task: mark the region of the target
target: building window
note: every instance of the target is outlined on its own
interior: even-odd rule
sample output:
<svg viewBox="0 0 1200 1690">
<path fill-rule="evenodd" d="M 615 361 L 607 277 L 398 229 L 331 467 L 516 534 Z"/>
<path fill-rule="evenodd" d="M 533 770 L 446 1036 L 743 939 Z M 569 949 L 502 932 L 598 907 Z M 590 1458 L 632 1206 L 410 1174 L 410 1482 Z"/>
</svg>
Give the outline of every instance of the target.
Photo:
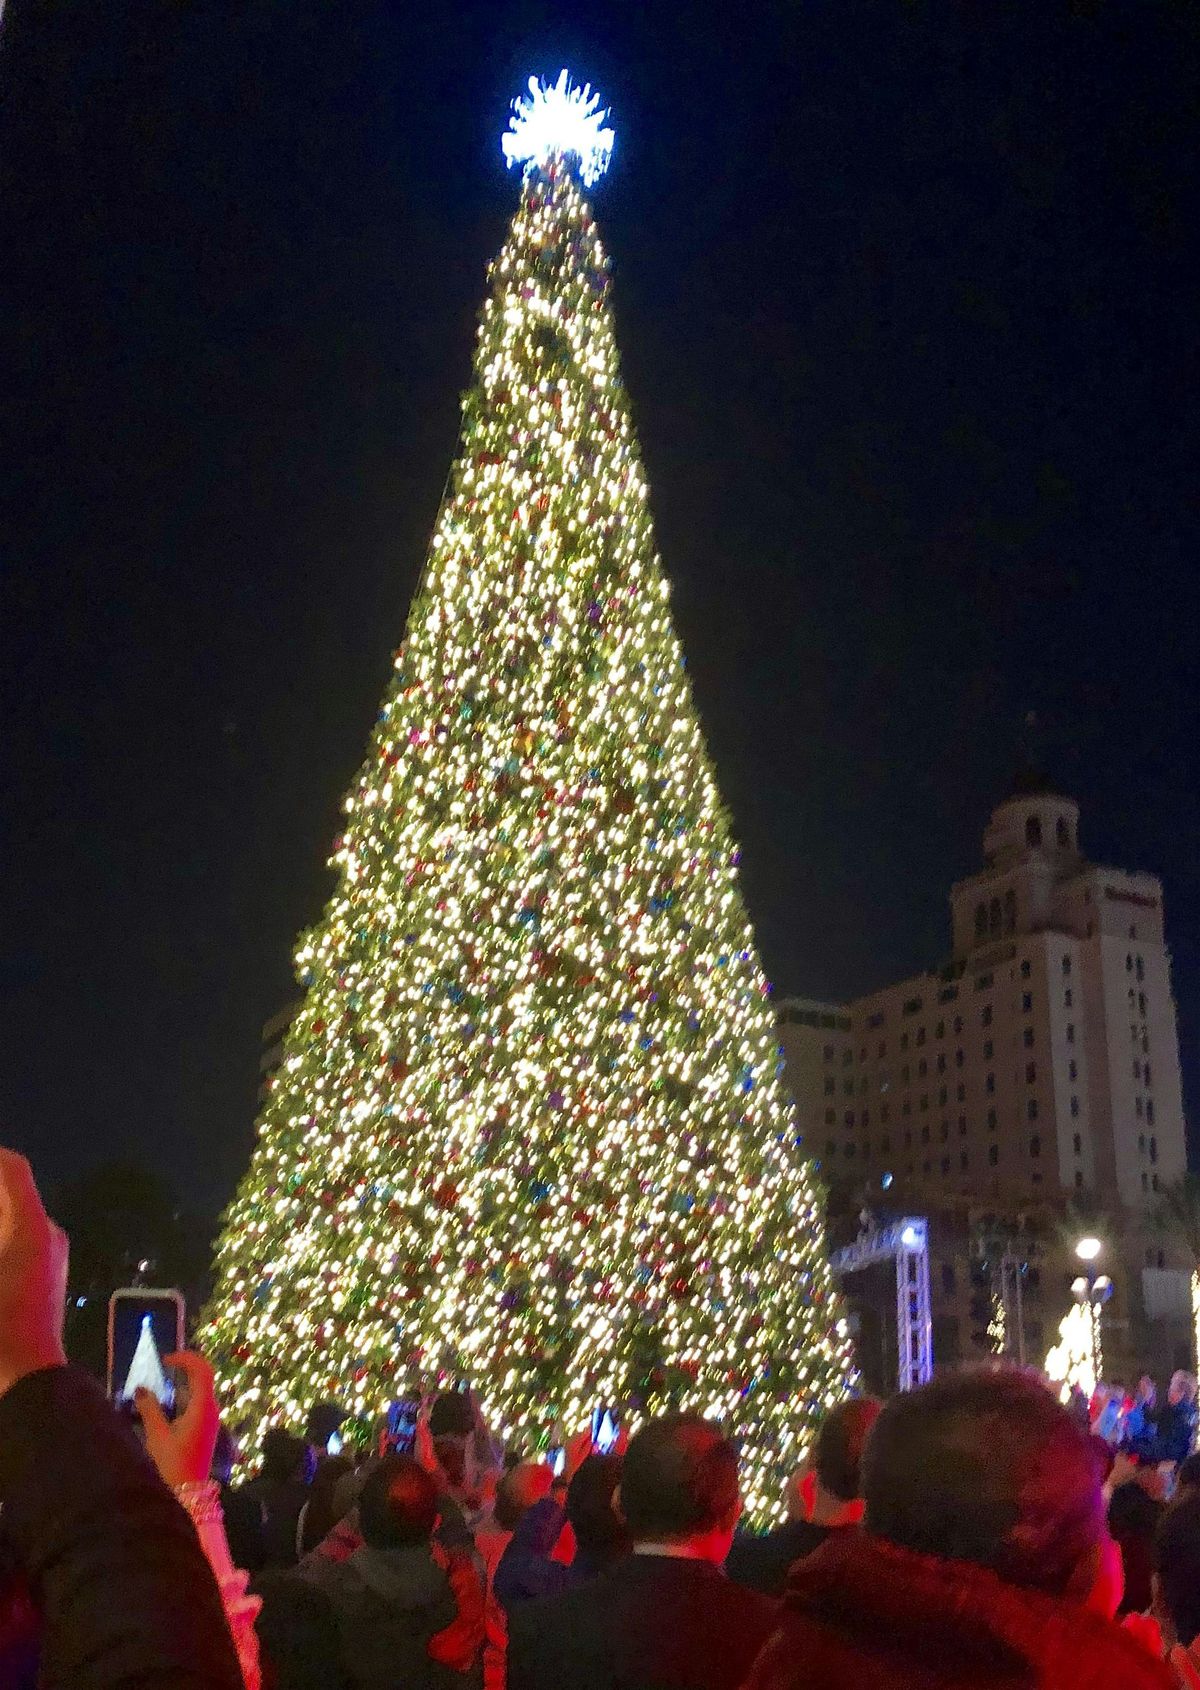
<svg viewBox="0 0 1200 1690">
<path fill-rule="evenodd" d="M 909 1047 L 909 1036 L 906 1032 L 901 1034 L 900 1043 L 900 1049 L 905 1052 Z"/>
<path fill-rule="evenodd" d="M 1021 968 L 1020 970 L 1022 979 L 1026 979 L 1030 978 L 1031 972 L 1031 963 L 1028 959 L 1024 959 L 1021 963 Z"/>
<path fill-rule="evenodd" d="M 904 1145 L 905 1149 L 910 1149 L 912 1146 L 912 1135 L 911 1131 L 905 1131 L 904 1136 Z"/>
<path fill-rule="evenodd" d="M 1076 1156 L 1082 1155 L 1082 1143 L 1081 1134 L 1077 1132 L 1073 1136 L 1073 1151 Z"/>
<path fill-rule="evenodd" d="M 1126 962 L 1126 970 L 1131 973 L 1133 970 L 1133 960 L 1132 955 L 1127 953 Z"/>
<path fill-rule="evenodd" d="M 936 1026 L 936 1030 L 935 1037 L 940 1040 L 945 1037 L 945 1025 L 944 1021 L 939 1021 Z"/>
<path fill-rule="evenodd" d="M 1151 1187 L 1154 1192 L 1158 1192 L 1160 1188 L 1159 1176 L 1156 1172 L 1151 1177 Z"/>
<path fill-rule="evenodd" d="M 997 1124 L 997 1114 L 995 1109 L 988 1109 L 986 1118 L 988 1129 L 992 1131 L 996 1130 Z"/>
<path fill-rule="evenodd" d="M 924 1112 L 928 1110 L 929 1104 L 928 1094 L 922 1094 L 920 1098 L 919 1105 L 920 1110 Z"/>
<path fill-rule="evenodd" d="M 825 1045 L 823 1051 L 823 1058 L 827 1063 L 833 1060 L 834 1053 L 832 1045 Z"/>
<path fill-rule="evenodd" d="M 847 1078 L 843 1083 L 843 1092 L 845 1096 L 849 1097 L 854 1095 L 854 1082 L 852 1078 Z"/>
<path fill-rule="evenodd" d="M 1144 1018 L 1147 1013 L 1147 1009 L 1146 998 L 1144 992 L 1139 992 L 1138 997 L 1138 1006 L 1139 1014 Z"/>
<path fill-rule="evenodd" d="M 1035 1083 L 1036 1079 L 1036 1063 L 1030 1062 L 1026 1064 L 1025 1075 L 1026 1083 L 1031 1084 Z"/>
<path fill-rule="evenodd" d="M 878 1059 L 882 1059 L 886 1057 L 886 1041 L 881 1041 L 878 1047 L 877 1055 Z"/>
<path fill-rule="evenodd" d="M 1035 1134 L 1030 1137 L 1029 1144 L 1029 1154 L 1032 1159 L 1040 1159 L 1041 1147 L 1040 1135 Z"/>
<path fill-rule="evenodd" d="M 962 1016 L 955 1016 L 953 1024 L 953 1030 L 956 1035 L 961 1034 L 963 1026 Z"/>
<path fill-rule="evenodd" d="M 960 1170 L 964 1172 L 968 1170 L 969 1164 L 969 1156 L 967 1150 L 960 1151 Z"/>
<path fill-rule="evenodd" d="M 1016 899 L 1015 890 L 1010 888 L 1005 894 L 1004 901 L 1004 928 L 1006 933 L 1010 934 L 1015 931 L 1016 921 Z"/>
<path fill-rule="evenodd" d="M 1022 996 L 1022 1013 L 1032 1013 L 1032 993 L 1024 993 Z"/>
<path fill-rule="evenodd" d="M 1147 1171 L 1142 1171 L 1141 1176 L 1141 1188 L 1145 1193 L 1149 1188 L 1149 1181 Z"/>
<path fill-rule="evenodd" d="M 880 1109 L 880 1120 L 885 1123 L 889 1118 L 889 1106 L 886 1102 L 881 1104 Z"/>
<path fill-rule="evenodd" d="M 1142 1076 L 1144 1085 L 1149 1088 L 1151 1084 L 1151 1071 L 1149 1063 L 1147 1062 L 1143 1064 L 1143 1072 Z"/>
<path fill-rule="evenodd" d="M 1139 1152 L 1144 1153 L 1146 1149 L 1146 1137 L 1145 1133 L 1139 1134 L 1138 1144 Z"/>
<path fill-rule="evenodd" d="M 989 907 L 989 934 L 994 937 L 1000 935 L 1002 928 L 1002 915 L 1000 899 L 998 897 L 991 899 Z"/>
<path fill-rule="evenodd" d="M 958 1128 L 959 1136 L 966 1136 L 967 1132 L 967 1120 L 964 1114 L 958 1117 Z"/>
<path fill-rule="evenodd" d="M 1154 1124 L 1155 1116 L 1154 1103 L 1152 1099 L 1147 1099 L 1145 1105 L 1145 1118 L 1150 1124 Z"/>
<path fill-rule="evenodd" d="M 1157 1142 L 1155 1136 L 1151 1136 L 1149 1140 L 1149 1158 L 1152 1165 L 1157 1163 Z"/>
<path fill-rule="evenodd" d="M 965 1101 L 965 1084 L 961 1082 L 956 1087 L 956 1101 L 961 1102 Z"/>
<path fill-rule="evenodd" d="M 1081 1170 L 1075 1170 L 1074 1182 L 1076 1189 L 1082 1189 L 1084 1184 L 1084 1177 Z"/>
<path fill-rule="evenodd" d="M 1073 1023 L 1068 1023 L 1066 1029 L 1066 1042 L 1072 1045 L 1075 1041 L 1075 1027 Z"/>
<path fill-rule="evenodd" d="M 956 1292 L 956 1277 L 953 1263 L 943 1262 L 940 1267 L 943 1293 L 949 1297 Z"/>
<path fill-rule="evenodd" d="M 1030 1098 L 1027 1103 L 1027 1118 L 1032 1121 L 1038 1119 L 1038 1100 L 1035 1098 Z"/>
<path fill-rule="evenodd" d="M 1070 1100 L 1070 1114 L 1072 1118 L 1077 1118 L 1080 1111 L 1079 1099 L 1077 1095 L 1072 1094 Z"/>
<path fill-rule="evenodd" d="M 1061 973 L 1065 976 L 1070 974 L 1072 966 L 1071 958 L 1068 954 L 1064 954 L 1061 959 Z"/>
<path fill-rule="evenodd" d="M 948 1121 L 942 1120 L 940 1130 L 941 1142 L 947 1142 L 949 1135 L 949 1125 Z"/>
<path fill-rule="evenodd" d="M 923 1077 L 927 1076 L 928 1070 L 927 1060 L 923 1058 L 919 1061 L 918 1068 L 918 1073 L 919 1077 Z"/>
<path fill-rule="evenodd" d="M 842 1063 L 843 1067 L 850 1066 L 853 1060 L 853 1052 L 849 1049 L 845 1049 L 842 1055 Z"/>
<path fill-rule="evenodd" d="M 962 1049 L 958 1048 L 955 1053 L 955 1063 L 957 1068 L 961 1068 L 964 1064 L 964 1053 Z"/>
<path fill-rule="evenodd" d="M 921 1143 L 926 1146 L 930 1141 L 930 1128 L 928 1124 L 924 1124 L 921 1129 Z"/>
<path fill-rule="evenodd" d="M 923 1046 L 926 1042 L 926 1031 L 924 1027 L 920 1027 L 917 1031 L 916 1038 L 916 1043 L 918 1047 Z"/>
<path fill-rule="evenodd" d="M 1068 1076 L 1071 1081 L 1077 1081 L 1077 1065 L 1076 1061 L 1073 1057 L 1068 1064 Z"/>
<path fill-rule="evenodd" d="M 1143 1117 L 1144 1109 L 1143 1100 L 1140 1095 L 1135 1098 L 1135 1114 L 1139 1119 Z"/>
<path fill-rule="evenodd" d="M 1064 1007 L 1069 1008 L 1073 1008 L 1073 991 L 1068 987 L 1064 992 Z"/>
<path fill-rule="evenodd" d="M 944 1052 L 938 1054 L 936 1067 L 939 1074 L 945 1074 L 947 1066 L 946 1056 Z"/>
<path fill-rule="evenodd" d="M 1069 847 L 1070 841 L 1068 826 L 1065 818 L 1061 816 L 1056 819 L 1056 842 L 1059 847 L 1065 849 Z"/>
<path fill-rule="evenodd" d="M 869 1110 L 863 1109 L 861 1116 L 861 1123 L 864 1128 L 868 1126 L 870 1122 Z"/>
<path fill-rule="evenodd" d="M 846 1111 L 844 1117 L 844 1123 L 846 1127 L 851 1128 L 854 1126 L 855 1118 L 853 1111 Z"/>
<path fill-rule="evenodd" d="M 986 1077 L 985 1084 L 985 1092 L 989 1095 L 995 1094 L 995 1077 L 994 1072 L 989 1072 Z"/>
<path fill-rule="evenodd" d="M 907 1116 L 911 1113 L 911 1100 L 907 1097 L 905 1097 L 902 1103 L 902 1115 Z"/>
<path fill-rule="evenodd" d="M 994 1045 L 991 1039 L 984 1042 L 983 1049 L 984 1060 L 991 1061 L 994 1055 Z"/>
<path fill-rule="evenodd" d="M 1144 972 L 1144 964 L 1142 956 L 1138 955 L 1135 960 L 1135 977 L 1139 983 L 1143 982 L 1145 977 Z"/>
<path fill-rule="evenodd" d="M 986 904 L 982 902 L 976 906 L 975 917 L 975 938 L 980 941 L 987 937 L 988 916 Z"/>
<path fill-rule="evenodd" d="M 998 1165 L 999 1154 L 997 1145 L 993 1144 L 989 1146 L 988 1155 L 988 1161 L 990 1166 L 994 1167 Z"/>
<path fill-rule="evenodd" d="M 827 1096 L 835 1094 L 836 1088 L 836 1080 L 831 1076 L 825 1078 L 824 1085 L 824 1092 Z"/>
<path fill-rule="evenodd" d="M 990 1004 L 983 1007 L 981 1014 L 981 1025 L 986 1027 L 991 1025 L 993 1016 L 992 1006 Z"/>
<path fill-rule="evenodd" d="M 835 1155 L 837 1147 L 835 1140 L 829 1139 L 826 1144 L 826 1154 L 831 1157 Z"/>
<path fill-rule="evenodd" d="M 844 1153 L 846 1157 L 852 1159 L 855 1155 L 855 1146 L 853 1142 L 847 1142 Z"/>
<path fill-rule="evenodd" d="M 1032 1028 L 1026 1027 L 1023 1033 L 1023 1046 L 1028 1049 L 1034 1047 L 1034 1032 Z"/>
<path fill-rule="evenodd" d="M 947 1088 L 944 1086 L 939 1088 L 938 1097 L 939 1106 L 943 1107 L 947 1104 L 948 1095 Z"/>
<path fill-rule="evenodd" d="M 834 1125 L 836 1118 L 836 1112 L 832 1109 L 826 1109 L 824 1119 L 826 1125 Z"/>
</svg>

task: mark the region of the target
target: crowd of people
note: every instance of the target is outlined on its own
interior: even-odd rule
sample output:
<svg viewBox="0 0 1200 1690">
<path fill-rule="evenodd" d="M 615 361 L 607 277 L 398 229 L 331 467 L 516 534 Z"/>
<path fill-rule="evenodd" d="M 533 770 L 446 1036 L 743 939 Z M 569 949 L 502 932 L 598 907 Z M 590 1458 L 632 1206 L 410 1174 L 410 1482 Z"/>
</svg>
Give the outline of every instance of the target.
<svg viewBox="0 0 1200 1690">
<path fill-rule="evenodd" d="M 902 1690 L 1200 1690 L 1200 1464 L 1179 1441 L 1180 1414 L 1158 1415 L 1146 1380 L 1114 1429 L 1104 1401 L 1064 1407 L 1035 1374 L 1003 1366 L 952 1373 L 882 1404 L 862 1396 L 831 1408 L 817 1431 L 806 1467 L 786 1487 L 787 1521 L 763 1536 L 742 1529 L 738 1448 L 718 1424 L 693 1414 L 661 1414 L 600 1452 L 588 1427 L 563 1453 L 562 1464 L 512 1459 L 494 1445 L 471 1394 L 450 1390 L 426 1403 L 407 1449 L 383 1423 L 369 1452 L 330 1454 L 341 1412 L 317 1403 L 301 1433 L 271 1432 L 254 1476 L 234 1484 L 234 1448 L 220 1430 L 211 1367 L 194 1353 L 169 1358 L 186 1384 L 182 1409 L 169 1421 L 153 1397 L 139 1395 L 140 1437 L 62 1352 L 66 1240 L 47 1218 L 26 1162 L 0 1150 L 0 1690 L 588 1690 L 848 1690 L 872 1683 Z M 1195 1382 L 1177 1375 L 1164 1407 L 1195 1406 Z"/>
</svg>

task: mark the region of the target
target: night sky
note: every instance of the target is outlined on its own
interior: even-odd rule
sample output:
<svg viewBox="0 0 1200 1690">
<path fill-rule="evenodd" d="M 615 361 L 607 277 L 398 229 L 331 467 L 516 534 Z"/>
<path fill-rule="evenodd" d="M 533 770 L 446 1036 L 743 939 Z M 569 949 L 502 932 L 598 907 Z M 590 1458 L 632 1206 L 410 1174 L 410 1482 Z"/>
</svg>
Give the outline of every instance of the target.
<svg viewBox="0 0 1200 1690">
<path fill-rule="evenodd" d="M 0 1124 L 46 1179 L 119 1154 L 150 1162 L 208 1210 L 228 1198 L 251 1147 L 261 1023 L 291 996 L 290 950 L 333 884 L 324 863 L 398 645 L 453 450 L 485 274 L 516 201 L 497 140 L 527 74 L 568 65 L 611 104 L 618 152 L 593 201 L 614 265 L 618 332 L 674 606 L 721 785 L 743 844 L 745 891 L 776 990 L 835 997 L 866 990 L 945 957 L 950 880 L 977 867 L 981 829 L 1027 747 L 1081 803 L 1084 846 L 1096 859 L 1162 874 L 1185 1052 L 1200 1036 L 1200 818 L 1197 807 L 1196 203 L 1200 11 L 1187 3 L 963 6 L 884 3 L 426 6 L 311 0 L 44 5 L 10 0 L 0 46 L 1 461 L 3 850 L 0 859 Z"/>
</svg>

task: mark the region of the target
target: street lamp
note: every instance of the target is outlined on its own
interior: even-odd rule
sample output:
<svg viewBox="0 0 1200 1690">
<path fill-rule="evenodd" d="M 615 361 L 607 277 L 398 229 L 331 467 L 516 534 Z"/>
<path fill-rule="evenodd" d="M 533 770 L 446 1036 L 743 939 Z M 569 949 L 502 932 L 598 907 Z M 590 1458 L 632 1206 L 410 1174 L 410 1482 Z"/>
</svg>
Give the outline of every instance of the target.
<svg viewBox="0 0 1200 1690">
<path fill-rule="evenodd" d="M 1088 1267 L 1072 1282 L 1071 1290 L 1076 1302 L 1088 1307 L 1092 1378 L 1099 1385 L 1103 1366 L 1101 1324 L 1101 1310 L 1113 1293 L 1113 1282 L 1107 1274 L 1097 1274 L 1093 1265 L 1103 1250 L 1102 1241 L 1094 1236 L 1084 1236 L 1075 1243 L 1075 1256 Z"/>
</svg>

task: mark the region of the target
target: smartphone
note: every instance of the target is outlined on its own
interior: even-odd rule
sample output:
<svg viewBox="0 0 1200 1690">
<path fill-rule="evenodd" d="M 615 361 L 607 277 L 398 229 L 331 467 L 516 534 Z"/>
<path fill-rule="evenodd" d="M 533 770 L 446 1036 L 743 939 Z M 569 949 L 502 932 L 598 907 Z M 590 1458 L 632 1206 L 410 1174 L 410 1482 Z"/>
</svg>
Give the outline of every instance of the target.
<svg viewBox="0 0 1200 1690">
<path fill-rule="evenodd" d="M 555 1478 L 561 1477 L 565 1470 L 566 1456 L 567 1452 L 565 1446 L 552 1446 L 547 1451 L 547 1461 Z"/>
<path fill-rule="evenodd" d="M 175 1387 L 162 1358 L 184 1347 L 185 1303 L 179 1290 L 132 1287 L 115 1290 L 110 1299 L 108 1326 L 108 1392 L 113 1401 L 119 1404 L 131 1403 L 137 1388 L 149 1389 L 168 1410 L 175 1406 Z"/>
<path fill-rule="evenodd" d="M 601 1407 L 593 1412 L 591 1427 L 592 1446 L 594 1451 L 601 1454 L 610 1454 L 617 1444 L 619 1434 L 619 1422 L 617 1417 L 609 1407 Z"/>
<path fill-rule="evenodd" d="M 341 1455 L 344 1445 L 341 1434 L 336 1429 L 330 1435 L 326 1443 L 326 1451 L 329 1456 Z"/>
<path fill-rule="evenodd" d="M 416 1428 L 421 1405 L 419 1399 L 395 1400 L 388 1409 L 388 1439 L 390 1447 L 399 1453 L 406 1454 L 412 1453 L 415 1443 Z"/>
</svg>

